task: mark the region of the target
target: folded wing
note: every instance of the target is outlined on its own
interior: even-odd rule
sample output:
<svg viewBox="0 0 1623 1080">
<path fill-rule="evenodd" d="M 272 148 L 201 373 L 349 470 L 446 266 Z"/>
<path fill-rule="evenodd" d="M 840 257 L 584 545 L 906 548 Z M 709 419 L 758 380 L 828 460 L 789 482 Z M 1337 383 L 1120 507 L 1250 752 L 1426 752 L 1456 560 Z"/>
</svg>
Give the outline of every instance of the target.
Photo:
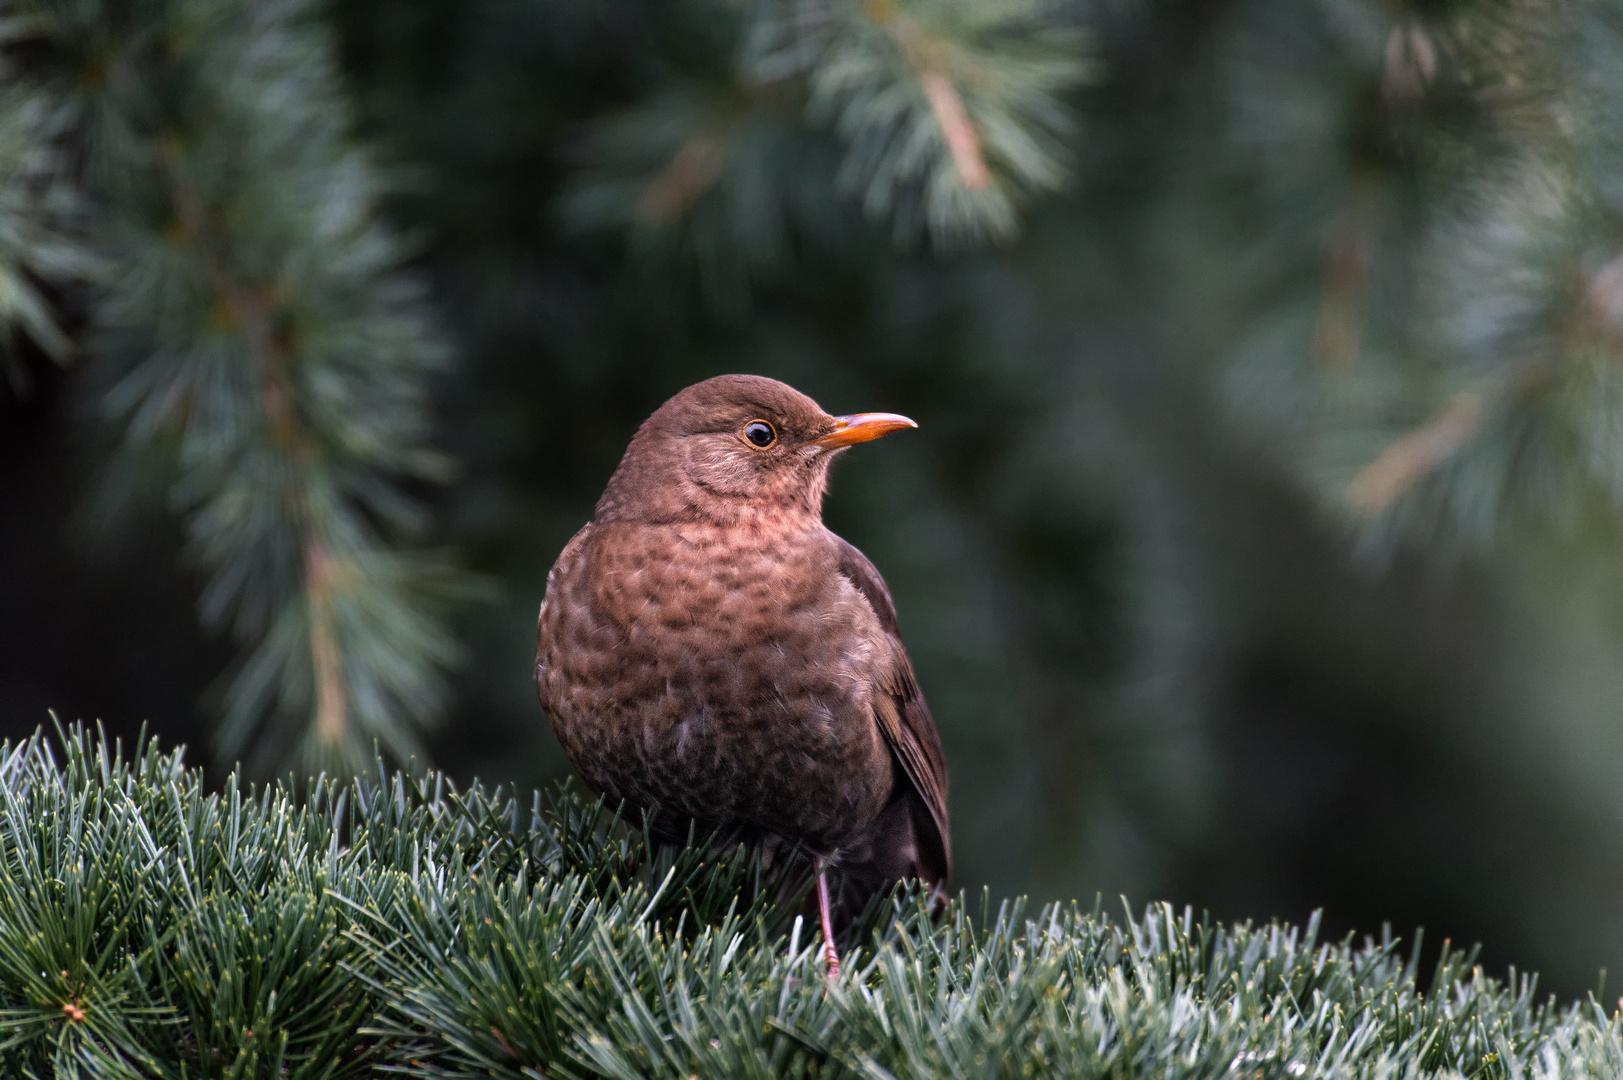
<svg viewBox="0 0 1623 1080">
<path fill-rule="evenodd" d="M 910 799 L 920 862 L 919 875 L 933 884 L 944 884 L 952 871 L 947 795 L 947 768 L 935 724 L 916 680 L 900 636 L 894 604 L 879 572 L 859 550 L 842 539 L 834 537 L 839 549 L 839 570 L 868 601 L 892 644 L 891 659 L 879 676 L 875 697 L 875 718 L 891 750 L 911 785 Z"/>
</svg>

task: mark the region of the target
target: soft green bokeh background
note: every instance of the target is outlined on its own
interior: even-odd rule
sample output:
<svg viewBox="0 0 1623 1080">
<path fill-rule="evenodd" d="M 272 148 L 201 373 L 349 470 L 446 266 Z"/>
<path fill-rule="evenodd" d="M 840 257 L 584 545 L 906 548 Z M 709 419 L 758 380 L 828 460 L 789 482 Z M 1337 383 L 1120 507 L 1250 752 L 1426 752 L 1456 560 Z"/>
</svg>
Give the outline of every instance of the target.
<svg viewBox="0 0 1623 1080">
<path fill-rule="evenodd" d="M 454 773 L 534 786 L 569 771 L 533 700 L 533 618 L 552 559 L 588 513 L 636 424 L 672 392 L 703 377 L 736 370 L 783 378 L 835 411 L 902 411 L 921 428 L 851 452 L 835 473 L 826 519 L 884 572 L 949 756 L 960 886 L 1040 897 L 1166 898 L 1226 917 L 1302 918 L 1323 906 L 1330 927 L 1486 941 L 1488 963 L 1540 969 L 1563 994 L 1592 988 L 1599 968 L 1623 969 L 1623 573 L 1615 527 L 1511 523 L 1488 545 L 1464 548 L 1420 531 L 1372 553 L 1327 505 L 1289 434 L 1302 396 L 1288 365 L 1309 365 L 1327 247 L 1342 203 L 1327 176 L 1361 168 L 1365 73 L 1337 64 L 1353 23 L 1384 41 L 1376 6 L 1291 1 L 1084 4 L 1101 75 L 1079 95 L 1074 184 L 1064 195 L 1037 201 L 1019 241 L 957 254 L 897 248 L 845 201 L 826 200 L 840 243 L 802 248 L 748 279 L 706 287 L 680 257 L 640 256 L 618 237 L 580 229 L 561 198 L 582 169 L 585 126 L 646 93 L 672 67 L 725 63 L 720 26 L 665 5 L 516 0 L 342 0 L 333 9 L 364 131 L 399 180 L 391 213 L 415 235 L 459 365 L 436 395 L 442 442 L 463 464 L 433 500 L 442 536 L 498 585 L 494 601 L 465 609 L 457 629 L 470 654 L 433 755 Z M 30 731 L 47 709 L 202 742 L 198 695 L 226 659 L 192 627 L 193 581 L 173 567 L 173 531 L 160 517 L 122 536 L 88 534 L 74 514 L 91 461 L 75 429 L 78 375 L 45 371 L 0 427 L 0 723 Z M 1411 317 L 1406 295 L 1369 297 L 1370 342 Z M 1444 110 L 1420 138 L 1471 138 L 1470 122 Z"/>
</svg>

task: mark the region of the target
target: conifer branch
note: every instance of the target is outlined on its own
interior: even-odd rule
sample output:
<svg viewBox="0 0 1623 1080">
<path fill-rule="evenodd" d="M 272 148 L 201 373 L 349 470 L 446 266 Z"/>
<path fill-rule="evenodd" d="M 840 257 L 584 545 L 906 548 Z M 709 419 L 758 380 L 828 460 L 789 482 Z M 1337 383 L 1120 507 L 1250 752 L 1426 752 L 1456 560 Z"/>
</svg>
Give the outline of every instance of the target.
<svg viewBox="0 0 1623 1080">
<path fill-rule="evenodd" d="M 952 81 L 939 70 L 927 70 L 920 75 L 922 87 L 937 121 L 940 125 L 961 182 L 968 191 L 981 191 L 990 187 L 993 179 L 982 154 L 980 138 Z"/>
<path fill-rule="evenodd" d="M 941 912 L 914 888 L 879 898 L 843 933 L 850 973 L 830 984 L 796 908 L 808 885 L 750 848 L 670 847 L 575 796 L 456 787 L 439 774 L 416 781 L 373 762 L 369 780 L 313 780 L 299 799 L 283 785 L 252 790 L 233 773 L 214 794 L 197 771 L 149 742 L 127 754 L 75 727 L 53 748 L 40 736 L 0 749 L 0 1073 L 8 1077 L 418 1077 L 645 1077 L 1236 1076 L 1617 1076 L 1623 1065 L 1615 1015 L 1540 997 L 1526 974 L 1502 982 L 1483 973 L 1476 950 L 1443 949 L 1431 977 L 1419 969 L 1420 948 L 1351 934 L 1327 940 L 1317 913 L 1305 925 L 1221 923 L 1160 903 L 1112 917 L 1079 905 L 957 896 Z"/>
<path fill-rule="evenodd" d="M 706 127 L 684 141 L 662 170 L 646 185 L 638 199 L 636 208 L 638 216 L 653 226 L 666 224 L 682 216 L 719 178 L 724 167 L 726 150 L 725 133 Z"/>
<path fill-rule="evenodd" d="M 1475 391 L 1462 391 L 1426 423 L 1391 443 L 1374 461 L 1360 470 L 1347 487 L 1347 501 L 1352 508 L 1365 515 L 1374 515 L 1387 509 L 1400 496 L 1422 478 L 1453 456 L 1480 430 L 1485 414 L 1483 395 Z"/>
<path fill-rule="evenodd" d="M 161 161 L 181 237 L 192 247 L 214 290 L 220 323 L 241 330 L 251 363 L 257 373 L 271 445 L 285 460 L 279 472 L 287 480 L 280 498 L 300 549 L 314 697 L 312 732 L 325 758 L 342 759 L 349 735 L 347 718 L 349 691 L 343 670 L 343 656 L 336 627 L 333 600 L 339 581 L 337 565 L 324 540 L 318 534 L 301 478 L 312 465 L 312 451 L 295 409 L 295 393 L 288 370 L 292 358 L 274 331 L 272 319 L 276 303 L 276 289 L 269 285 L 246 285 L 223 253 L 224 246 L 209 228 L 203 202 L 187 171 L 176 139 L 161 139 L 156 156 Z"/>
<path fill-rule="evenodd" d="M 230 630 L 243 649 L 236 669 L 221 681 L 222 720 L 215 741 L 223 756 L 261 772 L 299 760 L 311 771 L 359 769 L 371 760 L 373 742 L 400 758 L 421 752 L 417 734 L 433 721 L 445 697 L 444 673 L 458 651 L 440 619 L 446 604 L 466 592 L 466 581 L 438 556 L 410 549 L 422 518 L 400 481 L 444 479 L 446 463 L 428 447 L 427 382 L 445 360 L 421 288 L 401 273 L 402 248 L 378 216 L 379 179 L 353 140 L 329 41 L 308 0 L 167 0 L 133 9 L 94 2 L 40 18 L 52 47 L 37 60 L 43 77 L 77 85 L 86 182 L 105 216 L 99 227 L 109 269 L 94 312 L 105 410 L 124 424 L 127 454 L 164 452 L 171 467 L 173 505 L 185 515 L 190 553 L 204 571 L 202 618 Z M 73 67 L 87 57 L 120 80 L 86 79 Z M 94 36 L 116 23 L 111 56 Z"/>
<path fill-rule="evenodd" d="M 27 390 L 28 378 L 14 356 L 17 334 L 25 335 L 37 349 L 58 363 L 66 363 L 75 348 L 40 286 L 64 286 L 92 276 L 97 265 L 85 235 L 85 206 L 68 176 L 64 139 L 71 122 L 71 109 L 57 90 L 22 75 L 8 49 L 25 44 L 40 33 L 34 20 L 0 14 L 0 371 L 18 392 Z"/>
<path fill-rule="evenodd" d="M 984 191 L 993 182 L 983 155 L 980 136 L 952 79 L 947 72 L 951 54 L 949 42 L 925 34 L 915 21 L 898 11 L 894 0 L 865 0 L 867 14 L 887 29 L 916 75 L 950 153 L 960 182 L 970 191 Z"/>
<path fill-rule="evenodd" d="M 1437 50 L 1430 35 L 1417 20 L 1402 20 L 1391 28 L 1385 45 L 1382 90 L 1389 106 L 1418 100 L 1436 75 L 1438 64 Z"/>
<path fill-rule="evenodd" d="M 940 246 L 1008 239 L 1018 231 L 1017 203 L 1029 194 L 1057 190 L 1066 179 L 1060 140 L 1069 133 L 1069 116 L 1059 97 L 1090 74 L 1081 37 L 1052 22 L 1052 12 L 1029 0 L 961 0 L 939 4 L 908 3 L 904 0 L 864 0 L 858 5 L 830 4 L 825 19 L 812 23 L 826 40 L 809 72 L 812 114 L 830 117 L 849 148 L 840 183 L 858 195 L 871 216 L 889 215 L 899 239 L 923 230 Z"/>
<path fill-rule="evenodd" d="M 1602 324 L 1610 328 L 1614 334 L 1623 324 L 1623 252 L 1604 263 L 1590 278 L 1585 291 L 1586 300 Z"/>
<path fill-rule="evenodd" d="M 1346 489 L 1347 504 L 1366 517 L 1387 511 L 1398 498 L 1455 456 L 1483 431 L 1491 415 L 1517 409 L 1530 393 L 1556 379 L 1563 367 L 1583 367 L 1586 347 L 1592 344 L 1616 354 L 1623 346 L 1623 254 L 1619 254 L 1588 276 L 1565 316 L 1556 318 L 1557 333 L 1546 352 L 1518 366 L 1509 378 L 1492 380 L 1502 388 L 1497 393 L 1478 388 L 1459 392 L 1427 422 L 1390 443 L 1377 458 L 1358 472 Z"/>
<path fill-rule="evenodd" d="M 309 631 L 316 696 L 313 730 L 318 743 L 334 752 L 348 740 L 347 708 L 348 691 L 343 672 L 343 662 L 336 630 L 333 605 L 334 579 L 334 561 L 323 545 L 306 534 L 303 546 L 303 559 L 310 626 Z"/>
<path fill-rule="evenodd" d="M 1325 260 L 1323 293 L 1314 332 L 1313 351 L 1316 365 L 1322 370 L 1344 374 L 1356 363 L 1361 346 L 1362 323 L 1372 261 L 1376 220 L 1375 195 L 1371 182 L 1354 180 L 1330 239 Z"/>
<path fill-rule="evenodd" d="M 898 240 L 909 243 L 922 233 L 942 247 L 1010 238 L 1018 231 L 1018 207 L 1027 197 L 1060 189 L 1067 179 L 1065 138 L 1071 133 L 1071 110 L 1062 97 L 1091 74 L 1086 39 L 1039 0 L 766 0 L 738 19 L 739 60 L 728 81 L 677 77 L 631 109 L 597 127 L 590 145 L 596 161 L 564 203 L 577 224 L 629 227 L 630 232 L 667 250 L 684 249 L 701 260 L 701 272 L 714 275 L 727 254 L 746 265 L 772 264 L 789 245 L 787 233 L 807 218 L 820 241 L 832 232 L 827 213 L 812 210 L 831 188 L 855 197 L 869 217 L 887 220 Z M 831 127 L 845 147 L 837 172 L 827 168 L 823 133 L 807 129 L 804 120 Z M 704 222 L 689 221 L 701 200 L 711 205 Z"/>
<path fill-rule="evenodd" d="M 1285 23 L 1252 23 L 1233 53 L 1234 114 L 1249 149 L 1240 170 L 1268 195 L 1274 222 L 1258 250 L 1298 250 L 1322 267 L 1317 291 L 1285 289 L 1261 301 L 1280 326 L 1301 327 L 1307 340 L 1281 348 L 1260 336 L 1242 350 L 1249 363 L 1307 354 L 1313 363 L 1272 384 L 1267 405 L 1244 404 L 1280 424 L 1280 437 L 1302 448 L 1300 477 L 1333 506 L 1365 520 L 1378 547 L 1409 537 L 1436 548 L 1491 540 L 1504 518 L 1530 510 L 1544 520 L 1580 521 L 1602 505 L 1623 519 L 1623 481 L 1615 435 L 1623 388 L 1615 377 L 1623 306 L 1623 219 L 1615 193 L 1623 146 L 1613 134 L 1623 95 L 1614 60 L 1623 48 L 1623 25 L 1605 4 L 1465 4 L 1446 21 L 1399 15 L 1377 37 L 1329 24 L 1305 9 Z M 1329 68 L 1353 77 L 1326 81 Z"/>
</svg>

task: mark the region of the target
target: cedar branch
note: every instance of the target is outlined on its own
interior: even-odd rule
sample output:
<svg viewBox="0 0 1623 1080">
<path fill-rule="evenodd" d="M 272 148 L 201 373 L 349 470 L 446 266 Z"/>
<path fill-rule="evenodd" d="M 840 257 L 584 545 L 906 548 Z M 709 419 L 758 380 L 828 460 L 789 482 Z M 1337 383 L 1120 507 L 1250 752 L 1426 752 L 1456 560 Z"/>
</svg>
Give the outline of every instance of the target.
<svg viewBox="0 0 1623 1080">
<path fill-rule="evenodd" d="M 961 97 L 950 79 L 938 70 L 927 70 L 921 76 L 922 86 L 938 124 L 942 131 L 960 179 L 966 189 L 974 191 L 986 190 L 991 184 L 991 175 L 985 162 L 978 133 L 969 117 Z"/>
<path fill-rule="evenodd" d="M 1479 430 L 1488 413 L 1487 395 L 1474 389 L 1457 393 L 1442 410 L 1418 428 L 1392 442 L 1349 483 L 1346 494 L 1350 506 L 1371 516 L 1386 509 L 1405 491 L 1460 450 Z M 1571 331 L 1580 339 L 1599 329 L 1612 334 L 1623 317 L 1623 254 L 1616 255 L 1588 278 Z M 1527 364 L 1510 378 L 1507 389 L 1509 395 L 1523 395 L 1549 378 L 1552 356 Z"/>
<path fill-rule="evenodd" d="M 173 231 L 197 252 L 218 299 L 220 322 L 241 328 L 257 370 L 271 439 L 291 460 L 295 470 L 310 458 L 308 443 L 294 408 L 287 348 L 277 339 L 271 317 L 277 297 L 273 288 L 243 285 L 211 239 L 203 201 L 186 169 L 177 139 L 160 139 L 158 158 L 163 164 L 178 228 Z M 303 564 L 315 702 L 314 727 L 318 740 L 331 747 L 342 743 L 348 725 L 347 710 L 348 694 L 333 602 L 341 583 L 331 555 L 316 530 L 304 490 L 290 482 L 284 496 L 299 542 Z"/>
<path fill-rule="evenodd" d="M 1316 365 L 1322 370 L 1338 373 L 1348 372 L 1356 363 L 1361 347 L 1361 333 L 1374 244 L 1375 212 L 1373 193 L 1368 182 L 1355 182 L 1330 237 L 1324 272 L 1324 292 L 1314 330 L 1313 353 Z"/>
<path fill-rule="evenodd" d="M 684 142 L 661 171 L 645 187 L 637 201 L 637 216 L 652 224 L 666 224 L 680 217 L 698 201 L 720 176 L 725 159 L 725 142 L 719 133 L 706 129 L 696 133 Z"/>
<path fill-rule="evenodd" d="M 865 7 L 870 17 L 883 26 L 896 42 L 908 64 L 918 75 L 921 86 L 947 147 L 960 181 L 967 190 L 982 191 L 992 186 L 992 176 L 985 160 L 980 135 L 969 115 L 959 90 L 947 73 L 949 45 L 925 35 L 912 20 L 899 11 L 891 0 L 869 0 Z"/>
<path fill-rule="evenodd" d="M 1479 430 L 1486 411 L 1482 395 L 1474 391 L 1462 391 L 1454 396 L 1447 405 L 1424 424 L 1388 445 L 1376 459 L 1359 471 L 1347 487 L 1347 500 L 1354 509 L 1366 515 L 1373 515 L 1384 510 L 1415 483 L 1453 455 Z"/>
</svg>

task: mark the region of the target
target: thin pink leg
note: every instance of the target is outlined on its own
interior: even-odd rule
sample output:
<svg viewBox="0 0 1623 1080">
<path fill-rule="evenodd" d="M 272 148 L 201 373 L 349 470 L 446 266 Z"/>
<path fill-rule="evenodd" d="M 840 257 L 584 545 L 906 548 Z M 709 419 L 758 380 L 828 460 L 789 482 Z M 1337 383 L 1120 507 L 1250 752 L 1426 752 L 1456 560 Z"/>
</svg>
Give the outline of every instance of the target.
<svg viewBox="0 0 1623 1080">
<path fill-rule="evenodd" d="M 833 936 L 830 899 L 825 873 L 820 870 L 817 887 L 822 932 L 824 943 L 824 956 L 826 967 L 826 974 L 829 979 L 837 978 L 840 972 L 840 961 Z"/>
</svg>

